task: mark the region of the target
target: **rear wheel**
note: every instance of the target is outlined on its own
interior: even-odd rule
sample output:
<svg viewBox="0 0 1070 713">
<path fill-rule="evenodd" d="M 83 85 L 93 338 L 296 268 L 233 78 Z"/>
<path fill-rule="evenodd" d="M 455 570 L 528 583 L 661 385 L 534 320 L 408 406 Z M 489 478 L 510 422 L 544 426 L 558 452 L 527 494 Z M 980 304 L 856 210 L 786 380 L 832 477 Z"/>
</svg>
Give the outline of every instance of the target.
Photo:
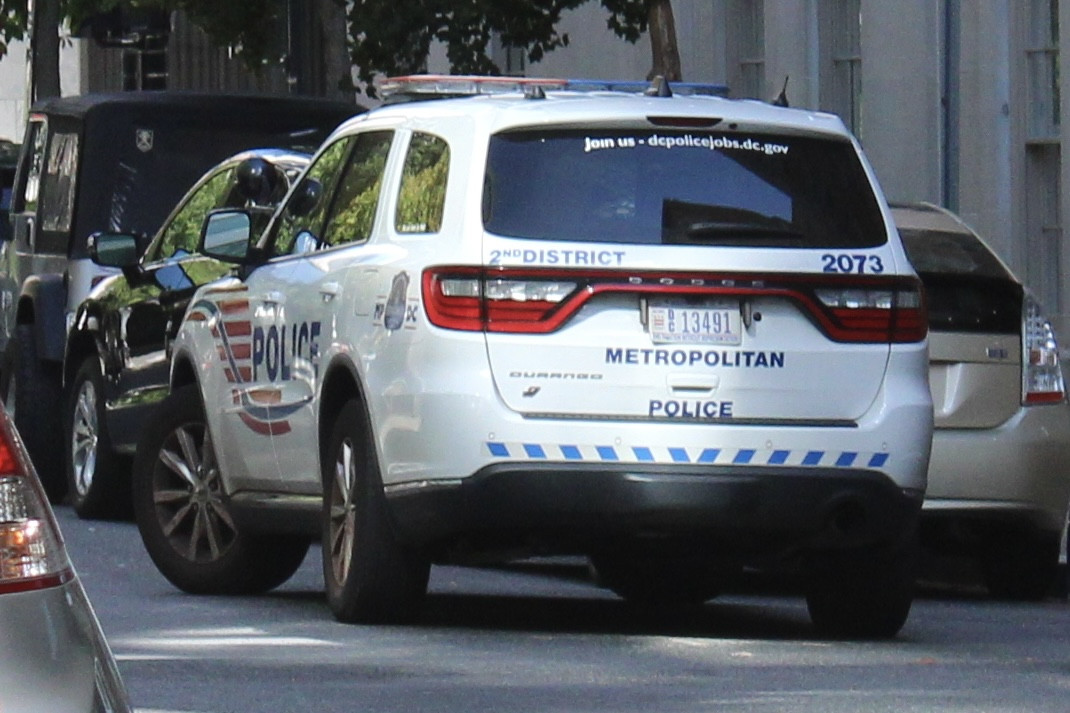
<svg viewBox="0 0 1070 713">
<path fill-rule="evenodd" d="M 162 574 L 178 588 L 191 593 L 225 594 L 254 593 L 270 590 L 290 578 L 304 559 L 310 542 L 302 537 L 253 535 L 241 530 L 231 515 L 197 387 L 189 386 L 176 389 L 156 410 L 141 439 L 133 469 L 133 502 L 137 525 L 149 555 Z"/>
<path fill-rule="evenodd" d="M 6 410 L 12 417 L 50 500 L 55 503 L 63 500 L 67 487 L 59 438 L 61 431 L 60 409 L 56 406 L 61 402 L 61 378 L 59 365 L 39 361 L 33 324 L 22 324 L 17 326 L 15 333 L 9 341 L 0 391 L 4 396 Z"/>
<path fill-rule="evenodd" d="M 78 516 L 85 518 L 116 518 L 129 517 L 132 511 L 130 488 L 130 462 L 113 451 L 104 411 L 103 379 L 99 361 L 95 355 L 84 360 L 75 375 L 66 408 L 66 467 L 69 500 Z"/>
<path fill-rule="evenodd" d="M 907 619 L 913 600 L 918 558 L 916 542 L 904 545 L 856 551 L 821 552 L 812 555 L 808 566 L 806 599 L 812 622 L 821 633 L 835 637 L 856 638 L 891 638 L 897 634 Z"/>
<path fill-rule="evenodd" d="M 334 424 L 323 461 L 324 498 L 322 547 L 325 585 L 328 602 L 336 618 L 345 622 L 379 623 L 408 621 L 415 617 L 426 593 L 430 567 L 428 561 L 402 543 L 396 535 L 384 495 L 375 452 L 358 402 L 350 401 L 343 407 Z"/>
</svg>

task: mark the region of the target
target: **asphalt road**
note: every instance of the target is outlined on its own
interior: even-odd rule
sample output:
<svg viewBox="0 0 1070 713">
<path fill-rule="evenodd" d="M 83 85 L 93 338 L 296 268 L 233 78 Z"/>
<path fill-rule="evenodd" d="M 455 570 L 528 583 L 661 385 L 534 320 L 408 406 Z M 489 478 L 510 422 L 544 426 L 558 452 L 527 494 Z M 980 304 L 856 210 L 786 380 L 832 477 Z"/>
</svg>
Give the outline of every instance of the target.
<svg viewBox="0 0 1070 713">
<path fill-rule="evenodd" d="M 506 569 L 434 568 L 426 613 L 417 625 L 405 627 L 346 626 L 333 621 L 323 599 L 318 548 L 289 583 L 269 594 L 255 597 L 194 597 L 177 592 L 153 569 L 132 523 L 81 522 L 65 507 L 57 512 L 70 552 L 110 640 L 136 708 L 143 713 L 327 713 L 337 711 L 428 713 L 529 712 L 663 713 L 716 711 L 846 713 L 859 711 L 1033 713 L 1070 711 L 1070 603 L 1054 599 L 1036 605 L 989 602 L 974 588 L 925 587 L 900 637 L 890 642 L 836 642 L 816 637 L 800 597 L 762 588 L 719 598 L 694 615 L 640 616 L 611 595 L 587 583 L 584 569 L 568 561 L 536 562 Z"/>
</svg>

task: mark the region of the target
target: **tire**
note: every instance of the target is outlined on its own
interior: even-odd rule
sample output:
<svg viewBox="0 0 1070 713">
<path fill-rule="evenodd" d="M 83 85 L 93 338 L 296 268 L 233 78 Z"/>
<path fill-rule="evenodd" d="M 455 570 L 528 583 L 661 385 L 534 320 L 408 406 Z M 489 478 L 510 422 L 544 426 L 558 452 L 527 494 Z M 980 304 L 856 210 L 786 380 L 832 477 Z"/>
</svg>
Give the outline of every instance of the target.
<svg viewBox="0 0 1070 713">
<path fill-rule="evenodd" d="M 626 553 L 613 552 L 591 556 L 591 562 L 599 584 L 609 589 L 627 601 L 642 606 L 697 606 L 719 595 L 736 577 L 738 570 L 700 557 L 675 557 L 633 556 Z"/>
<path fill-rule="evenodd" d="M 111 519 L 128 518 L 132 515 L 130 484 L 130 460 L 113 451 L 106 420 L 102 374 L 99 360 L 95 355 L 84 359 L 75 375 L 66 405 L 65 416 L 65 466 L 68 488 L 68 501 L 79 516 L 86 519 L 107 518 Z"/>
<path fill-rule="evenodd" d="M 918 548 L 915 540 L 899 546 L 857 551 L 827 552 L 811 555 L 807 570 L 806 599 L 812 622 L 822 635 L 850 639 L 882 639 L 894 637 L 906 622 L 913 600 L 918 563 Z"/>
<path fill-rule="evenodd" d="M 1055 590 L 1059 564 L 1059 534 L 1047 538 L 1037 535 L 1031 536 L 1024 533 L 1004 533 L 1004 535 L 987 542 L 985 550 L 981 557 L 983 579 L 991 597 L 1013 601 L 1041 601 Z"/>
<path fill-rule="evenodd" d="M 50 501 L 54 503 L 63 502 L 67 489 L 60 440 L 62 432 L 60 412 L 56 405 L 61 403 L 61 373 L 59 365 L 43 362 L 38 359 L 33 324 L 17 325 L 14 336 L 9 340 L 0 392 L 4 395 L 5 409 L 11 414 Z"/>
<path fill-rule="evenodd" d="M 399 541 L 390 517 L 369 430 L 358 402 L 351 400 L 343 407 L 334 423 L 322 463 L 324 494 L 322 546 L 325 587 L 329 606 L 338 621 L 350 623 L 403 623 L 415 618 L 425 597 L 430 569 L 429 562 Z"/>
<path fill-rule="evenodd" d="M 157 568 L 177 589 L 196 594 L 245 594 L 265 592 L 288 580 L 301 564 L 310 545 L 307 539 L 289 536 L 254 536 L 240 530 L 230 514 L 197 386 L 186 386 L 175 390 L 156 410 L 141 438 L 133 469 L 133 502 L 136 522 L 145 547 Z"/>
</svg>

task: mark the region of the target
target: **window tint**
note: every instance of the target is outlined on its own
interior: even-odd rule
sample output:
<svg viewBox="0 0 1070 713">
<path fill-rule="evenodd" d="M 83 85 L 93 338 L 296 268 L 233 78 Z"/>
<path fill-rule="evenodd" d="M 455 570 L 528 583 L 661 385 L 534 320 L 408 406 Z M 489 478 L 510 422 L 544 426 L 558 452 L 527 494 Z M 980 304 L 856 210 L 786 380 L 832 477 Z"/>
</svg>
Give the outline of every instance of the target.
<svg viewBox="0 0 1070 713">
<path fill-rule="evenodd" d="M 311 166 L 299 185 L 291 195 L 279 218 L 272 241 L 274 255 L 291 253 L 298 237 L 307 235 L 314 243 L 319 244 L 323 226 L 329 203 L 327 199 L 355 138 L 346 137 L 337 141 L 323 151 Z M 310 204 L 308 189 L 309 185 L 319 187 L 318 200 Z"/>
<path fill-rule="evenodd" d="M 196 248 L 203 220 L 211 210 L 226 207 L 238 207 L 244 204 L 244 200 L 233 204 L 228 200 L 232 191 L 235 172 L 233 166 L 215 174 L 200 186 L 197 190 L 173 216 L 171 221 L 160 234 L 146 253 L 146 261 L 153 261 L 193 252 Z"/>
<path fill-rule="evenodd" d="M 339 185 L 337 194 L 334 200 L 328 224 L 323 236 L 323 243 L 328 246 L 335 246 L 353 242 L 361 242 L 370 238 L 380 194 L 386 161 L 394 132 L 370 132 L 357 136 L 351 157 Z"/>
<path fill-rule="evenodd" d="M 399 233 L 435 233 L 441 229 L 450 157 L 449 147 L 443 139 L 423 133 L 415 133 L 411 138 L 403 169 L 395 221 L 395 230 Z"/>
<path fill-rule="evenodd" d="M 969 234 L 923 229 L 900 228 L 899 232 L 911 262 L 918 272 L 970 275 L 1010 279 L 1007 272 L 986 246 Z"/>
<path fill-rule="evenodd" d="M 40 215 L 42 230 L 64 232 L 70 229 L 74 205 L 79 144 L 77 133 L 55 133 L 52 138 L 48 152 L 48 159 L 43 179 L 42 193 L 48 198 L 47 203 L 48 209 Z"/>
<path fill-rule="evenodd" d="M 513 237 L 556 240 L 659 244 L 732 245 L 763 247 L 872 247 L 888 241 L 883 219 L 866 175 L 852 145 L 846 141 L 798 137 L 689 132 L 586 130 L 582 131 L 533 131 L 502 133 L 491 139 L 485 180 L 484 221 L 487 231 Z"/>
</svg>

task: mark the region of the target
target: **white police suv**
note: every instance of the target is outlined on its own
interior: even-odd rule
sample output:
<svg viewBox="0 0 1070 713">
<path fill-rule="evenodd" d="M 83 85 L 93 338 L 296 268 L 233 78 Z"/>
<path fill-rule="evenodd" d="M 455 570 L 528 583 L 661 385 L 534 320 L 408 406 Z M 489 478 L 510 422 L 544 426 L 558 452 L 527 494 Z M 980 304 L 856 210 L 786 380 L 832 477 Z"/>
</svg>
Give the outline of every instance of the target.
<svg viewBox="0 0 1070 713">
<path fill-rule="evenodd" d="M 933 417 L 928 387 L 924 299 L 871 170 L 842 123 L 834 116 L 678 91 L 659 81 L 646 93 L 550 80 L 421 76 L 387 82 L 396 101 L 346 122 L 327 140 L 255 245 L 249 245 L 249 214 L 229 209 L 209 216 L 202 240 L 205 253 L 242 264 L 238 277 L 205 286 L 193 298 L 173 348 L 171 394 L 144 432 L 135 467 L 135 508 L 144 543 L 160 570 L 178 587 L 193 592 L 256 591 L 278 585 L 298 567 L 311 539 L 322 538 L 327 598 L 336 617 L 345 621 L 397 621 L 416 614 L 432 564 L 551 554 L 586 554 L 605 585 L 629 600 L 666 606 L 696 605 L 718 594 L 745 567 L 793 569 L 805 575 L 807 602 L 817 628 L 834 635 L 890 637 L 902 627 L 911 605 L 916 527 L 925 484 Z"/>
</svg>

